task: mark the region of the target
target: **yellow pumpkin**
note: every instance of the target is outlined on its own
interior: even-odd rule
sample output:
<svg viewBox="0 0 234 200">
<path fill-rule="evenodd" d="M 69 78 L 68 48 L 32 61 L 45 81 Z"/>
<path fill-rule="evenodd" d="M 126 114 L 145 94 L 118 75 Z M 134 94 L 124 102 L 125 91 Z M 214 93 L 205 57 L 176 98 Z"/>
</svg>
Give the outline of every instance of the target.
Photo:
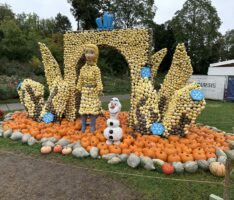
<svg viewBox="0 0 234 200">
<path fill-rule="evenodd" d="M 225 175 L 225 165 L 219 162 L 212 162 L 209 167 L 211 173 L 215 176 L 224 177 Z"/>
</svg>

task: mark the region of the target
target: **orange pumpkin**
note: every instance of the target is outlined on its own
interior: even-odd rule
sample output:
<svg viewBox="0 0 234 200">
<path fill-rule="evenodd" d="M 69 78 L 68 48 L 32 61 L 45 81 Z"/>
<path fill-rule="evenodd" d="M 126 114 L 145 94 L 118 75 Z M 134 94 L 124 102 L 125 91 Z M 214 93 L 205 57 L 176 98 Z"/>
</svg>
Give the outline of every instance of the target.
<svg viewBox="0 0 234 200">
<path fill-rule="evenodd" d="M 105 155 L 109 153 L 109 149 L 105 148 L 100 149 L 100 152 L 99 152 L 101 156 Z"/>
<path fill-rule="evenodd" d="M 99 149 L 108 149 L 108 145 L 104 142 L 102 142 L 98 144 L 97 147 Z"/>
<path fill-rule="evenodd" d="M 205 153 L 204 149 L 200 147 L 193 149 L 193 153 Z"/>
<path fill-rule="evenodd" d="M 174 162 L 181 162 L 181 157 L 177 154 L 170 154 L 172 155 L 168 155 L 168 157 L 167 161 L 171 163 Z"/>
<path fill-rule="evenodd" d="M 156 156 L 157 158 L 162 160 L 166 162 L 167 158 L 167 156 L 166 152 L 162 151 L 160 151 L 156 153 Z"/>
<path fill-rule="evenodd" d="M 216 154 L 211 152 L 206 152 L 206 155 L 207 159 L 212 158 L 216 158 Z"/>
<path fill-rule="evenodd" d="M 176 135 L 170 135 L 168 138 L 169 141 L 179 141 L 180 137 Z"/>
<path fill-rule="evenodd" d="M 99 141 L 98 137 L 94 136 L 92 136 L 90 140 L 90 145 L 93 146 L 98 146 L 96 145 L 100 142 Z"/>
<path fill-rule="evenodd" d="M 155 157 L 155 153 L 152 149 L 148 148 L 144 148 L 142 152 L 143 152 L 144 155 L 150 157 L 150 158 L 154 158 Z"/>
<path fill-rule="evenodd" d="M 181 158 L 182 162 L 194 161 L 194 159 L 192 155 L 193 154 L 183 153 L 185 154 L 181 154 Z"/>
<path fill-rule="evenodd" d="M 85 148 L 89 146 L 90 146 L 90 140 L 87 138 L 83 137 L 81 140 L 81 145 Z"/>
<path fill-rule="evenodd" d="M 170 147 L 172 148 L 165 148 L 165 150 L 164 150 L 168 155 L 177 153 L 177 149 L 174 147 Z"/>
<path fill-rule="evenodd" d="M 117 154 L 121 154 L 122 150 L 121 149 L 118 145 L 114 145 L 114 147 L 110 148 L 110 152 L 113 153 Z"/>
<path fill-rule="evenodd" d="M 209 152 L 214 153 L 216 152 L 216 149 L 214 147 L 208 146 L 209 147 L 205 147 L 204 151 L 205 149 L 205 152 Z"/>
<path fill-rule="evenodd" d="M 122 150 L 122 154 L 130 154 L 131 152 L 131 150 L 127 148 L 123 148 Z"/>
<path fill-rule="evenodd" d="M 194 159 L 197 160 L 206 160 L 207 159 L 205 153 L 198 152 L 194 152 L 193 155 Z"/>
<path fill-rule="evenodd" d="M 119 145 L 121 149 L 127 149 L 128 148 L 128 144 L 123 142 Z"/>
</svg>

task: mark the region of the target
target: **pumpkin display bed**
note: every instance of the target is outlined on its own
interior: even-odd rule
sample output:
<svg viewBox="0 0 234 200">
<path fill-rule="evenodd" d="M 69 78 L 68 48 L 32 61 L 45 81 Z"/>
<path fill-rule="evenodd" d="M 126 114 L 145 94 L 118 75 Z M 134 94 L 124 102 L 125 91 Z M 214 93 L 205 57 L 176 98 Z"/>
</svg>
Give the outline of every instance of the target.
<svg viewBox="0 0 234 200">
<path fill-rule="evenodd" d="M 138 157 L 147 157 L 153 160 L 162 160 L 162 162 L 175 163 L 194 163 L 194 161 L 198 161 L 198 167 L 202 160 L 213 161 L 219 160 L 217 158 L 226 154 L 221 150 L 229 150 L 229 145 L 225 140 L 230 140 L 234 141 L 234 135 L 226 135 L 222 132 L 218 132 L 209 128 L 202 126 L 194 125 L 189 128 L 189 133 L 184 137 L 172 135 L 167 138 L 163 138 L 156 135 L 143 135 L 133 131 L 127 124 L 128 112 L 120 112 L 119 117 L 123 131 L 123 139 L 121 145 L 107 145 L 103 132 L 106 127 L 106 120 L 109 116 L 109 112 L 105 112 L 104 115 L 97 118 L 97 129 L 95 133 L 91 133 L 87 130 L 84 134 L 80 132 L 81 127 L 81 123 L 79 119 L 73 122 L 64 119 L 59 123 L 51 123 L 47 124 L 43 122 L 36 122 L 29 118 L 25 112 L 15 112 L 10 120 L 3 122 L 3 129 L 5 130 L 19 131 L 26 135 L 30 134 L 31 138 L 35 138 L 44 145 L 55 144 L 48 147 L 43 146 L 40 153 L 47 154 L 51 152 L 60 153 L 67 155 L 72 153 L 72 149 L 79 147 L 81 151 L 86 151 L 85 155 L 87 156 L 87 152 L 91 154 L 91 149 L 95 147 L 97 155 L 104 156 L 114 155 L 110 157 L 110 159 L 116 156 L 134 154 Z M 220 173 L 215 173 L 213 163 L 210 167 L 212 174 L 220 176 Z M 59 140 L 59 144 L 55 142 Z"/>
</svg>

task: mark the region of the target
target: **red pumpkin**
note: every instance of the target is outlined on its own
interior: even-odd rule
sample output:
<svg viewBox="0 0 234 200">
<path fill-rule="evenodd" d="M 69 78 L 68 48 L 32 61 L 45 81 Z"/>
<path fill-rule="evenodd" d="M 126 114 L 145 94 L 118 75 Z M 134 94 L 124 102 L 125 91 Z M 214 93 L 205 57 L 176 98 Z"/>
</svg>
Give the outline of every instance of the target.
<svg viewBox="0 0 234 200">
<path fill-rule="evenodd" d="M 60 145 L 56 145 L 53 150 L 53 152 L 57 153 L 61 153 L 62 151 L 62 146 Z"/>
<path fill-rule="evenodd" d="M 171 164 L 167 163 L 165 163 L 162 167 L 162 169 L 163 173 L 168 175 L 174 173 L 174 168 Z"/>
</svg>

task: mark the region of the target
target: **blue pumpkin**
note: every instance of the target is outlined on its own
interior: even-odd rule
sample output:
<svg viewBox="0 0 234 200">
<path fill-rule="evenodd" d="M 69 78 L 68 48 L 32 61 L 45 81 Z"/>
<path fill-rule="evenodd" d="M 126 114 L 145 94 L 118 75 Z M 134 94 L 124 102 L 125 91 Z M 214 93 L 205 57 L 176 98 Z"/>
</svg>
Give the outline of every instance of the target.
<svg viewBox="0 0 234 200">
<path fill-rule="evenodd" d="M 42 118 L 42 121 L 46 123 L 47 124 L 53 122 L 55 117 L 54 114 L 53 114 L 49 112 L 48 112 L 44 114 Z"/>
<path fill-rule="evenodd" d="M 196 101 L 200 101 L 204 99 L 205 97 L 204 93 L 200 90 L 196 89 L 192 90 L 190 93 L 190 97 L 191 95 L 192 100 Z"/>
<path fill-rule="evenodd" d="M 150 78 L 151 76 L 151 71 L 150 67 L 146 66 L 144 66 L 141 70 L 141 77 L 144 78 Z"/>
<path fill-rule="evenodd" d="M 156 122 L 152 124 L 150 128 L 150 129 L 152 133 L 152 134 L 157 135 L 162 135 L 164 133 L 165 129 L 164 125 L 162 123 L 158 123 Z"/>
</svg>

